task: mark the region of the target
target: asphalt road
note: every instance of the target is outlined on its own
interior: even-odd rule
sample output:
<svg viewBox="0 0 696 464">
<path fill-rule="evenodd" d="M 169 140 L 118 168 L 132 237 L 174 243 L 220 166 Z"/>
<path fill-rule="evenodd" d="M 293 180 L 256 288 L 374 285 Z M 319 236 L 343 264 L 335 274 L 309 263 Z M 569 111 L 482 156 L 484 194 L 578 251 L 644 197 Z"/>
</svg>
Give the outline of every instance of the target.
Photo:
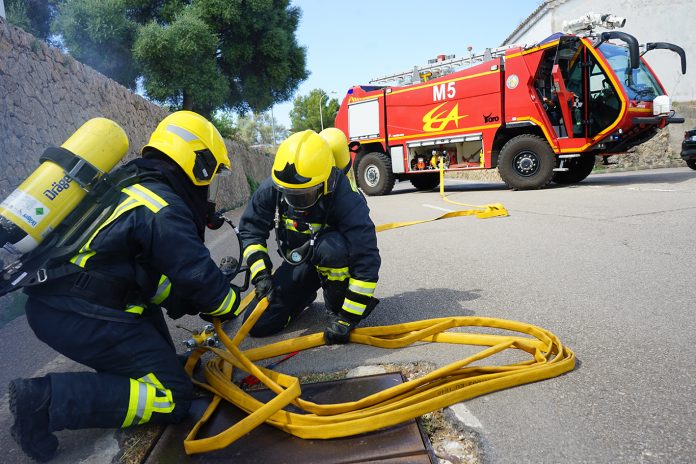
<svg viewBox="0 0 696 464">
<path fill-rule="evenodd" d="M 377 294 L 382 301 L 367 323 L 379 325 L 452 315 L 478 315 L 518 320 L 548 328 L 576 353 L 579 363 L 574 371 L 556 378 L 487 395 L 465 402 L 472 425 L 482 440 L 487 462 L 498 463 L 638 463 L 691 463 L 696 455 L 696 397 L 694 327 L 696 248 L 692 243 L 696 222 L 696 172 L 685 168 L 593 175 L 577 186 L 511 193 L 501 184 L 447 180 L 447 192 L 452 200 L 473 204 L 504 203 L 511 216 L 483 220 L 470 217 L 451 219 L 383 232 L 378 236 L 383 262 Z M 368 364 L 419 361 L 443 364 L 464 357 L 465 349 L 423 346 L 391 351 L 352 345 L 344 347 L 324 347 L 298 355 L 282 365 L 281 370 L 293 374 L 343 369 Z M 47 371 L 77 368 L 36 341 L 22 316 L 0 330 L 0 382 Z M 458 207 L 442 201 L 436 192 L 417 192 L 407 183 L 398 183 L 392 196 L 368 198 L 375 223 L 431 218 Z M 96 431 L 69 431 L 60 433 L 62 452 L 58 462 L 109 462 L 114 450 L 113 434 Z M 318 301 L 282 334 L 261 343 L 321 330 L 326 320 Z M 27 462 L 10 439 L 6 396 L 0 395 L 0 445 L 5 463 Z M 230 253 L 235 244 L 227 234 L 218 232 L 208 241 L 216 258 Z M 193 317 L 175 322 L 193 328 L 200 324 Z M 185 332 L 173 327 L 175 339 L 185 339 Z"/>
</svg>

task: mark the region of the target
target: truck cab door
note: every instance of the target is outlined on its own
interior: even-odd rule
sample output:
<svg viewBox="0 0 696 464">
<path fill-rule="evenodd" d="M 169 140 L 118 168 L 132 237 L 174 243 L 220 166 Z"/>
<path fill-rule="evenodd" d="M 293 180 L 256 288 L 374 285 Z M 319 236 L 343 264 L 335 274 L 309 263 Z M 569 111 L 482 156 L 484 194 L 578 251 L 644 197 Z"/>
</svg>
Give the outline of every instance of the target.
<svg viewBox="0 0 696 464">
<path fill-rule="evenodd" d="M 585 113 L 587 101 L 586 88 L 586 82 L 584 78 L 585 61 L 586 57 L 584 45 L 578 37 L 570 36 L 565 36 L 560 39 L 551 73 L 552 77 L 552 94 L 562 118 L 562 128 L 566 134 L 560 135 L 570 138 L 587 138 Z"/>
</svg>

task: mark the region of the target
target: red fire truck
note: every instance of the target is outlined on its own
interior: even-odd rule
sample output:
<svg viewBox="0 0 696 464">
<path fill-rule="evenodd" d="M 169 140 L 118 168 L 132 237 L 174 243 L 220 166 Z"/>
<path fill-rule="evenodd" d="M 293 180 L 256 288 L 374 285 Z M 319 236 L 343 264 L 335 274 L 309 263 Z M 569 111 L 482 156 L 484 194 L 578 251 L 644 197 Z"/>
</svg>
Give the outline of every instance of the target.
<svg viewBox="0 0 696 464">
<path fill-rule="evenodd" d="M 351 145 L 358 184 L 367 195 L 389 194 L 396 180 L 409 179 L 418 190 L 431 190 L 439 184 L 438 163 L 442 161 L 447 172 L 497 168 L 503 181 L 512 189 L 539 189 L 553 181 L 560 184 L 574 184 L 586 178 L 594 168 L 595 156 L 615 155 L 646 141 L 669 123 L 682 123 L 684 118 L 675 117 L 664 88 L 642 55 L 653 49 L 671 50 L 680 56 L 682 74 L 687 70 L 683 48 L 664 42 L 641 44 L 631 35 L 614 30 L 596 33 L 596 26 L 611 29 L 622 26 L 625 20 L 611 15 L 590 14 L 565 26 L 574 33 L 558 33 L 533 46 L 502 48 L 466 58 L 442 57 L 427 66 L 373 80 L 370 84 L 349 88 L 334 122 L 347 136 Z M 397 85 L 382 85 L 399 80 Z"/>
</svg>

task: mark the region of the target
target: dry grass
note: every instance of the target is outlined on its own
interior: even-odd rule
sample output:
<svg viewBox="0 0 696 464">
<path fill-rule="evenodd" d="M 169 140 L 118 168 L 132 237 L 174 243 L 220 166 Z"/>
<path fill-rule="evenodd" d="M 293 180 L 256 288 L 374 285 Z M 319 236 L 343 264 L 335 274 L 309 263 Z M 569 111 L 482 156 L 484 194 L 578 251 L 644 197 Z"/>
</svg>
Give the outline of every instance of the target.
<svg viewBox="0 0 696 464">
<path fill-rule="evenodd" d="M 164 430 L 164 426 L 157 424 L 147 424 L 145 425 L 121 430 L 117 435 L 121 452 L 115 459 L 114 462 L 120 464 L 139 464 L 143 462 L 156 443 Z"/>
</svg>

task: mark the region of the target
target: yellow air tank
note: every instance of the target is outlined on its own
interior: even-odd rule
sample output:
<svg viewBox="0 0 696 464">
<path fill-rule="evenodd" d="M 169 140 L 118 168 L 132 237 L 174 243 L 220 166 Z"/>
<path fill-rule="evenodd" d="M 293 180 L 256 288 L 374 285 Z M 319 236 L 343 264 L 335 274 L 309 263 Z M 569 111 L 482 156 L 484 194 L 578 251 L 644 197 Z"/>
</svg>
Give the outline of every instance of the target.
<svg viewBox="0 0 696 464">
<path fill-rule="evenodd" d="M 44 161 L 31 175 L 0 204 L 0 247 L 11 254 L 20 255 L 28 252 L 37 247 L 78 204 L 86 194 L 87 190 L 66 174 L 62 167 L 50 161 Z M 110 171 L 124 156 L 128 149 L 128 139 L 123 129 L 113 121 L 103 118 L 93 118 L 83 125 L 60 147 L 90 164 L 103 173 Z"/>
<path fill-rule="evenodd" d="M 355 189 L 357 189 L 354 174 L 351 168 L 351 157 L 346 136 L 340 129 L 338 129 L 333 127 L 324 129 L 319 135 L 328 143 L 334 156 L 336 166 L 345 173 L 348 178 Z"/>
</svg>

